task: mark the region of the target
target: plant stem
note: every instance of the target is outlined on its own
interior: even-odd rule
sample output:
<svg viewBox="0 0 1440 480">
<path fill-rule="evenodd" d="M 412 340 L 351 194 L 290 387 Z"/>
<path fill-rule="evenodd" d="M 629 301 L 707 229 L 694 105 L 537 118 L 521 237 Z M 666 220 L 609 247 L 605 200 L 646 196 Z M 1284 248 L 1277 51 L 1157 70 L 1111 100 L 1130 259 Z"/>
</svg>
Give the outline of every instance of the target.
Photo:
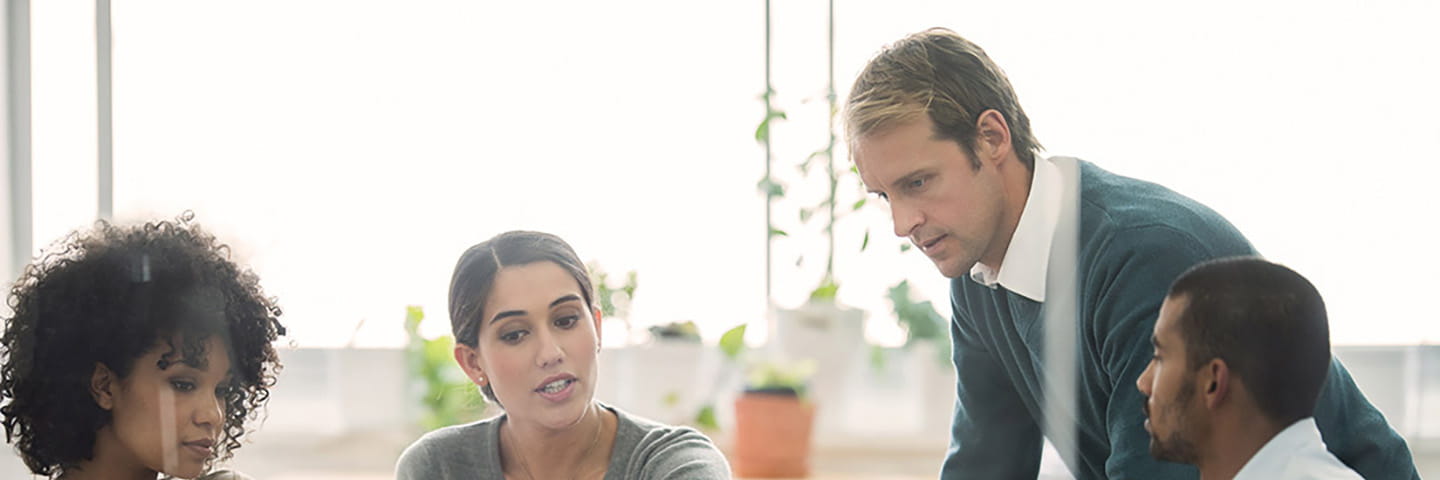
<svg viewBox="0 0 1440 480">
<path fill-rule="evenodd" d="M 765 239 L 765 297 L 767 311 L 772 301 L 772 257 L 773 233 L 772 212 L 773 196 L 767 192 L 765 206 L 765 224 L 766 228 Z M 770 0 L 765 1 L 765 66 L 765 83 L 764 98 L 766 113 L 766 122 L 770 122 L 773 109 L 772 101 L 771 64 L 771 13 Z M 765 156 L 765 179 L 771 179 L 772 152 L 770 132 L 768 130 L 764 138 Z"/>
<path fill-rule="evenodd" d="M 827 24 L 828 28 L 827 51 L 827 84 L 826 89 L 829 108 L 828 119 L 829 140 L 826 149 L 826 164 L 829 181 L 829 195 L 827 203 L 828 221 L 825 232 L 828 240 L 828 245 L 825 276 L 826 282 L 833 282 L 835 243 L 835 238 L 834 226 L 836 222 L 836 201 L 838 182 L 835 166 L 834 152 L 836 143 L 835 122 L 837 103 L 834 76 L 834 0 L 829 0 Z"/>
</svg>

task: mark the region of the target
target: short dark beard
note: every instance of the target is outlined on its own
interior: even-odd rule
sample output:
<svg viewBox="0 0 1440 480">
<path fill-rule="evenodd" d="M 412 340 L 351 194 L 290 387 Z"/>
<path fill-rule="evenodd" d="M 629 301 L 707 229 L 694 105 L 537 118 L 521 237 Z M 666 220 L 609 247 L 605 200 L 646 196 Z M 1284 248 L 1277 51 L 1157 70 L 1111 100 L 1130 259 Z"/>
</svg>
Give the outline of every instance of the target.
<svg viewBox="0 0 1440 480">
<path fill-rule="evenodd" d="M 1176 400 L 1168 410 L 1160 412 L 1163 416 L 1175 412 L 1174 423 L 1177 428 L 1170 433 L 1166 439 L 1162 441 L 1155 433 L 1151 432 L 1150 451 L 1151 456 L 1159 460 L 1187 464 L 1196 464 L 1199 459 L 1198 449 L 1190 439 L 1181 435 L 1181 429 L 1185 426 L 1187 417 L 1186 412 L 1182 407 L 1191 401 L 1196 392 L 1193 382 L 1187 377 L 1182 385 Z"/>
</svg>

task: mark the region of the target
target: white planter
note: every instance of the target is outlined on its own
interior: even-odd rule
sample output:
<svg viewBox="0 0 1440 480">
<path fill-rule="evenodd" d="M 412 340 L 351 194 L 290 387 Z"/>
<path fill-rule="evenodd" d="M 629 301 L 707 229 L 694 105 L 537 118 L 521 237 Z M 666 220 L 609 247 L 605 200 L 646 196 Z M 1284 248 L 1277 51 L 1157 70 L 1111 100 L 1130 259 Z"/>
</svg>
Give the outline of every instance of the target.
<svg viewBox="0 0 1440 480">
<path fill-rule="evenodd" d="M 639 416 L 670 424 L 691 424 L 706 395 L 714 388 L 720 360 L 716 349 L 699 343 L 661 341 L 650 344 L 603 350 L 600 357 L 599 382 L 596 398 Z"/>
<path fill-rule="evenodd" d="M 849 418 L 884 418 L 884 421 L 852 422 L 852 427 L 859 430 L 850 433 L 868 438 L 888 437 L 927 441 L 937 446 L 948 442 L 955 397 L 955 381 L 951 364 L 941 362 L 935 345 L 923 341 L 908 348 L 883 348 L 880 354 L 884 359 L 878 367 L 868 358 L 857 376 L 861 386 L 851 391 L 852 404 L 848 412 Z"/>
<path fill-rule="evenodd" d="M 925 419 L 921 424 L 921 435 L 929 437 L 948 438 L 956 399 L 956 377 L 953 365 L 949 360 L 941 361 L 935 345 L 927 342 L 921 342 L 910 346 L 910 359 L 912 371 L 916 373 L 912 380 L 918 393 L 921 416 Z"/>
<path fill-rule="evenodd" d="M 857 369 L 863 368 L 867 349 L 864 337 L 864 311 L 823 302 L 811 302 L 799 308 L 777 311 L 776 344 L 781 355 L 790 360 L 811 359 L 816 362 L 816 371 L 809 388 L 809 396 L 817 405 L 815 431 L 818 436 L 843 431 Z"/>
</svg>

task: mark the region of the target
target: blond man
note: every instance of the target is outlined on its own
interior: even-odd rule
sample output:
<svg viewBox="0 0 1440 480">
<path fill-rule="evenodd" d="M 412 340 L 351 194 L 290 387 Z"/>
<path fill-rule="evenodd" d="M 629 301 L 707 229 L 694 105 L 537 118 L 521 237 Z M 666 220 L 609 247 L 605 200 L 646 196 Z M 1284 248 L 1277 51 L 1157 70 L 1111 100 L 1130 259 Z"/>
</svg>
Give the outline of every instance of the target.
<svg viewBox="0 0 1440 480">
<path fill-rule="evenodd" d="M 1256 253 L 1244 236 L 1214 210 L 1156 184 L 1112 174 L 1089 162 L 1067 157 L 1045 158 L 1009 80 L 980 47 L 945 29 L 933 29 L 903 38 L 874 57 L 856 80 L 846 104 L 845 122 L 853 160 L 867 189 L 890 207 L 895 235 L 908 238 L 951 280 L 953 358 L 958 380 L 950 448 L 942 467 L 941 478 L 1017 479 L 1036 478 L 1045 424 L 1073 426 L 1073 435 L 1049 435 L 1078 479 L 1173 479 L 1197 477 L 1193 467 L 1156 461 L 1149 454 L 1142 407 L 1145 399 L 1133 385 L 1150 360 L 1150 336 L 1166 287 L 1187 268 L 1209 259 Z M 1332 452 L 1367 478 L 1418 479 L 1406 444 L 1364 398 L 1342 365 L 1333 361 L 1314 416 Z M 1074 357 L 1048 363 L 1044 358 L 1046 305 L 1074 302 L 1065 331 L 1073 331 Z M 1076 394 L 1069 407 L 1046 413 L 1045 385 L 1059 375 L 1073 375 Z M 1049 290 L 1057 282 L 1074 284 L 1073 295 Z M 1069 245 L 1073 254 L 1055 254 L 1054 245 Z"/>
</svg>

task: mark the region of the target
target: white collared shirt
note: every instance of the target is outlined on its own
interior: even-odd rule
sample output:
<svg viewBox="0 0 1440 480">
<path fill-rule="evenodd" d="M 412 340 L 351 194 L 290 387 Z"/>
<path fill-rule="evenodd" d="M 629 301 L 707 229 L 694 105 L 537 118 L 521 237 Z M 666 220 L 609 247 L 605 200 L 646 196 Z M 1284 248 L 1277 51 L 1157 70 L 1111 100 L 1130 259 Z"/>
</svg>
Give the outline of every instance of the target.
<svg viewBox="0 0 1440 480">
<path fill-rule="evenodd" d="M 1327 450 L 1313 417 L 1308 417 L 1294 423 L 1279 433 L 1258 450 L 1233 478 L 1237 480 L 1277 480 L 1300 479 L 1329 480 L 1333 479 L 1362 480 L 1361 476 L 1343 464 Z"/>
<path fill-rule="evenodd" d="M 1053 238 L 1060 219 L 1062 190 L 1065 179 L 1061 170 L 1054 163 L 1054 158 L 1042 159 L 1037 154 L 1031 187 L 1021 216 L 1007 249 L 998 272 L 977 262 L 970 271 L 971 278 L 976 282 L 992 288 L 998 285 L 1037 302 L 1044 302 L 1047 271 Z"/>
</svg>

